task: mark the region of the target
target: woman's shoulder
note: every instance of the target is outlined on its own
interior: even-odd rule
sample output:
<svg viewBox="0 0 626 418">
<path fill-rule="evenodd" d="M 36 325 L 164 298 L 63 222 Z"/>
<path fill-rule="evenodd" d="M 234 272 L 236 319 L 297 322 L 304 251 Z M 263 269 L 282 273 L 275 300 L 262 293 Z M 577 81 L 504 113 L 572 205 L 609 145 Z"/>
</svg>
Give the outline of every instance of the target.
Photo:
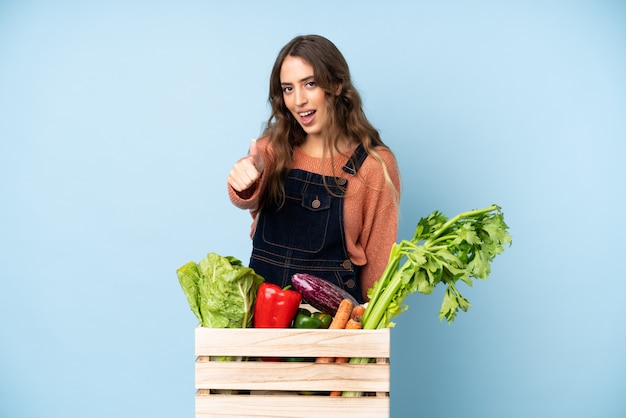
<svg viewBox="0 0 626 418">
<path fill-rule="evenodd" d="M 368 158 L 364 161 L 367 163 L 369 162 L 374 168 L 376 165 L 380 165 L 380 159 L 387 165 L 389 169 L 396 169 L 397 165 L 395 154 L 387 146 L 379 145 L 374 147 Z"/>
<path fill-rule="evenodd" d="M 393 152 L 388 147 L 379 145 L 373 148 L 373 149 L 363 163 L 361 169 L 365 178 L 368 178 L 370 182 L 383 184 L 390 180 L 397 187 L 399 187 L 400 179 L 400 174 L 396 158 Z"/>
<path fill-rule="evenodd" d="M 395 160 L 395 156 L 391 149 L 388 147 L 384 145 L 379 145 L 374 147 L 374 150 L 380 154 L 382 156 L 384 156 L 384 158 L 391 159 Z"/>
</svg>

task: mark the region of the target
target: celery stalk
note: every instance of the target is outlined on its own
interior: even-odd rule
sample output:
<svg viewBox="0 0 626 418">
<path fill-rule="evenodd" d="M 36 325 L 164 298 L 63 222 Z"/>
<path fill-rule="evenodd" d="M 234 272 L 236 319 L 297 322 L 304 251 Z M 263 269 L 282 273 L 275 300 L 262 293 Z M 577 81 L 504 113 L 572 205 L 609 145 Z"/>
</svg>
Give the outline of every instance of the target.
<svg viewBox="0 0 626 418">
<path fill-rule="evenodd" d="M 437 211 L 419 220 L 413 238 L 395 243 L 391 249 L 388 264 L 381 277 L 367 293 L 370 299 L 362 319 L 362 329 L 378 329 L 395 326 L 391 319 L 409 308 L 403 301 L 410 294 L 416 292 L 429 294 L 441 283 L 447 286 L 439 313 L 439 320 L 446 319 L 449 324 L 453 322 L 459 310 L 467 311 L 471 305 L 458 289 L 457 282 L 461 280 L 471 287 L 475 278 L 486 279 L 490 273 L 490 264 L 497 255 L 503 252 L 506 244 L 511 245 L 512 241 L 500 207 L 494 204 L 488 207 L 461 213 L 450 219 Z M 350 364 L 363 364 L 370 361 L 366 358 L 351 358 Z M 342 396 L 360 396 L 359 392 L 344 392 Z"/>
</svg>

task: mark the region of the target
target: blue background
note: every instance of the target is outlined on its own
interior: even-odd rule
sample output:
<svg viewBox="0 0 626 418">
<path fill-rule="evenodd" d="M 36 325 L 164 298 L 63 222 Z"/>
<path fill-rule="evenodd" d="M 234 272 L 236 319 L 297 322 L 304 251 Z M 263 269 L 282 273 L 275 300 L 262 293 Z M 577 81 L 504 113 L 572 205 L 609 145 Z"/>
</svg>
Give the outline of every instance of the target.
<svg viewBox="0 0 626 418">
<path fill-rule="evenodd" d="M 296 34 L 319 33 L 332 39 L 346 56 L 370 117 L 398 158 L 404 181 L 400 238 L 411 238 L 417 220 L 437 209 L 449 215 L 495 203 L 502 205 L 514 244 L 495 260 L 489 280 L 463 290 L 474 306 L 449 326 L 437 320 L 442 294 L 410 296 L 392 334 L 392 416 L 451 417 L 626 417 L 626 352 L 624 252 L 626 103 L 626 3 L 618 1 L 443 1 L 437 2 L 137 1 L 27 1 L 0 1 L 0 417 L 193 417 L 193 330 L 196 324 L 174 273 L 178 266 L 212 252 L 248 260 L 250 215 L 233 207 L 226 197 L 225 180 L 232 163 L 246 153 L 250 139 L 259 135 L 267 116 L 268 75 L 278 50 Z"/>
</svg>

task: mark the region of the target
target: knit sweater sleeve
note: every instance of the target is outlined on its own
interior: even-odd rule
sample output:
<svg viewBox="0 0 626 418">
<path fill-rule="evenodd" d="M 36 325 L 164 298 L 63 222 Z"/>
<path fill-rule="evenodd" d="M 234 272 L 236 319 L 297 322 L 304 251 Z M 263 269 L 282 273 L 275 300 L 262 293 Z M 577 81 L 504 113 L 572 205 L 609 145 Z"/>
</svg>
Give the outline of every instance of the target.
<svg viewBox="0 0 626 418">
<path fill-rule="evenodd" d="M 346 204 L 345 210 L 352 213 L 346 213 L 346 218 L 359 212 L 353 219 L 361 218 L 360 225 L 356 225 L 348 219 L 347 221 L 348 247 L 352 261 L 361 266 L 360 276 L 361 286 L 366 300 L 366 293 L 381 276 L 387 264 L 391 248 L 397 239 L 400 185 L 400 175 L 394 155 L 388 149 L 380 148 L 376 150 L 385 163 L 396 193 L 394 194 L 385 179 L 384 171 L 380 162 L 370 156 L 365 161 L 359 173 L 363 178 L 363 183 L 354 200 Z"/>
</svg>

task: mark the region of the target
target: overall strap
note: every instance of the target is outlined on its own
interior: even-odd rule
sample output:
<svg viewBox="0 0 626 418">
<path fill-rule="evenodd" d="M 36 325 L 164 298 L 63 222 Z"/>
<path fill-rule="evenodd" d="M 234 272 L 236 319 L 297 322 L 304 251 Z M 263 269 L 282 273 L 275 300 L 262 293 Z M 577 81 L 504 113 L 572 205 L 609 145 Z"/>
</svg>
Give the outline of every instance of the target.
<svg viewBox="0 0 626 418">
<path fill-rule="evenodd" d="M 345 165 L 343 166 L 343 170 L 351 175 L 355 175 L 368 155 L 363 144 L 360 144 L 356 149 Z"/>
</svg>

